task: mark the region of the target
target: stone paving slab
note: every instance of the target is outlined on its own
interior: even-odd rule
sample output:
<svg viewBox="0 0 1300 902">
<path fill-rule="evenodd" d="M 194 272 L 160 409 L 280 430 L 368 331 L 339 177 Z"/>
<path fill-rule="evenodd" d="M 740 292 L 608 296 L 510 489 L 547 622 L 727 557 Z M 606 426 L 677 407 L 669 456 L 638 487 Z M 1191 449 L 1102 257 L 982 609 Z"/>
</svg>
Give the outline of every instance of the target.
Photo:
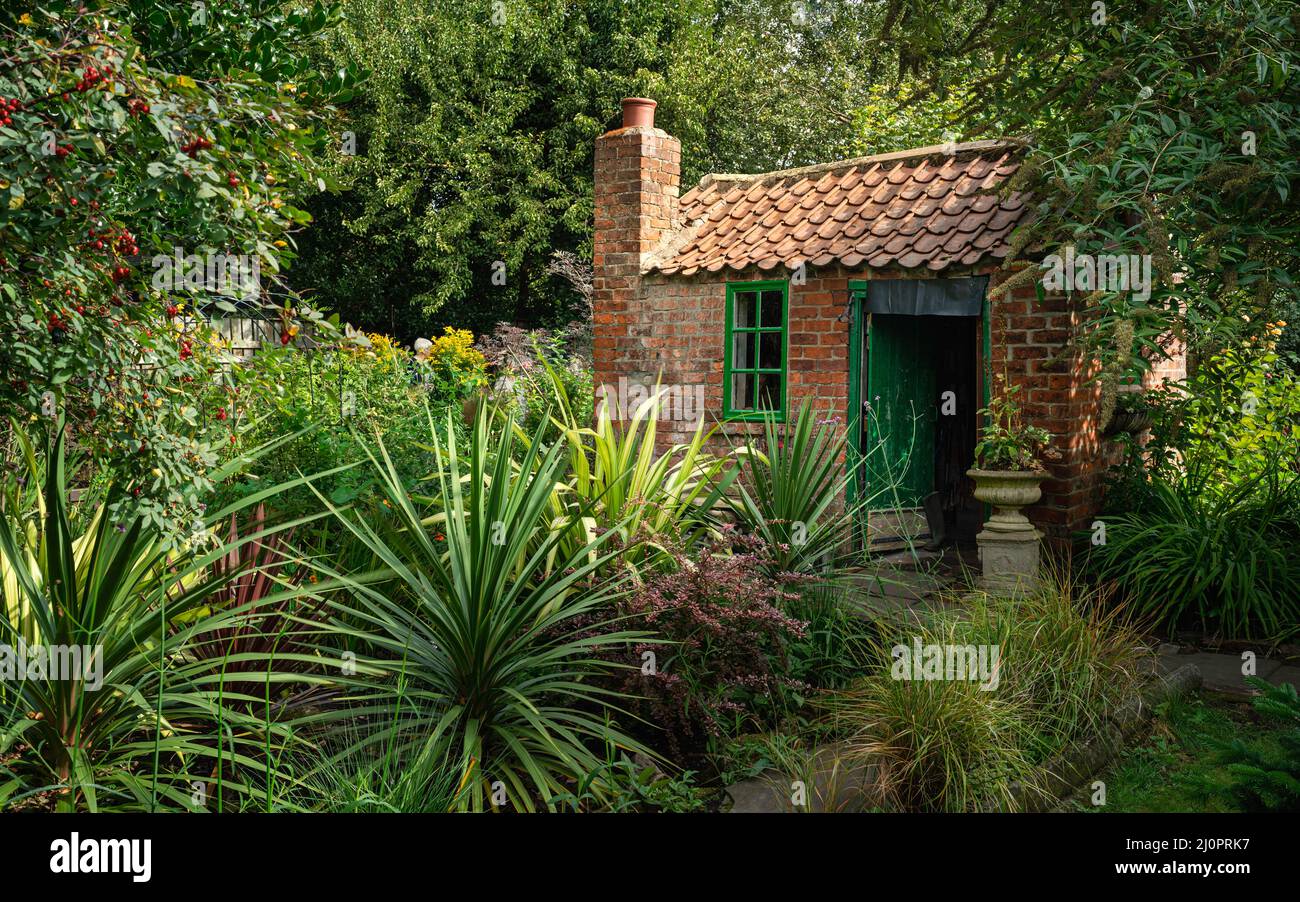
<svg viewBox="0 0 1300 902">
<path fill-rule="evenodd" d="M 1240 655 L 1202 652 L 1187 654 L 1176 653 L 1176 646 L 1165 645 L 1160 648 L 1159 660 L 1161 669 L 1167 673 L 1187 664 L 1196 664 L 1203 677 L 1203 688 L 1210 691 L 1247 696 L 1254 695 L 1258 692 L 1246 682 L 1247 677 L 1242 673 L 1243 660 Z M 1256 675 L 1275 685 L 1288 682 L 1300 687 L 1300 667 L 1288 665 L 1274 659 L 1256 658 Z"/>
<path fill-rule="evenodd" d="M 731 800 L 730 813 L 862 812 L 879 804 L 875 787 L 877 777 L 876 768 L 861 756 L 852 754 L 841 743 L 832 743 L 818 748 L 797 774 L 784 774 L 774 770 L 767 771 L 758 777 L 727 787 L 726 791 Z M 796 793 L 802 793 L 802 804 L 796 805 Z M 802 787 L 796 787 L 795 780 L 803 781 Z"/>
</svg>

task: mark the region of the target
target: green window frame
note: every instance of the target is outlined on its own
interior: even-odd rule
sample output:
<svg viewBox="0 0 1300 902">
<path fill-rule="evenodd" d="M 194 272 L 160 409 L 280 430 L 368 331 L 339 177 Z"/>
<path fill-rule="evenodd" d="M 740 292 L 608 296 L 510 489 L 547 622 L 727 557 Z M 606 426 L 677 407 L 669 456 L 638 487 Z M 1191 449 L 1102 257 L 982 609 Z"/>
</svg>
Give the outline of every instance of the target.
<svg viewBox="0 0 1300 902">
<path fill-rule="evenodd" d="M 723 413 L 728 420 L 761 420 L 769 413 L 784 422 L 787 401 L 788 313 L 788 282 L 780 280 L 727 283 L 724 349 Z"/>
</svg>

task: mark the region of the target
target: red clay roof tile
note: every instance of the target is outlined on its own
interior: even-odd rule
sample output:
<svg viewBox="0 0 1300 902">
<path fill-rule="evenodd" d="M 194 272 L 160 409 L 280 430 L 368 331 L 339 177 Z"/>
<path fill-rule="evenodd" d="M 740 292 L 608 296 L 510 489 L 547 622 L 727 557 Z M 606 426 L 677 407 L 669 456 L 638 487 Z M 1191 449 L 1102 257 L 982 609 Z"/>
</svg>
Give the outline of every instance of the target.
<svg viewBox="0 0 1300 902">
<path fill-rule="evenodd" d="M 952 265 L 970 266 L 986 258 L 1004 259 L 1010 232 L 1031 214 L 1021 195 L 999 196 L 998 191 L 1019 167 L 1019 152 L 1011 145 L 995 141 L 958 145 L 955 153 L 944 155 L 943 148 L 933 147 L 812 167 L 748 176 L 709 176 L 680 199 L 682 231 L 666 239 L 663 254 L 649 267 L 668 274 L 756 267 L 767 271 L 781 264 L 791 269 L 806 261 L 820 267 L 837 261 L 851 268 L 865 261 L 871 267 L 896 266 L 940 271 Z"/>
</svg>

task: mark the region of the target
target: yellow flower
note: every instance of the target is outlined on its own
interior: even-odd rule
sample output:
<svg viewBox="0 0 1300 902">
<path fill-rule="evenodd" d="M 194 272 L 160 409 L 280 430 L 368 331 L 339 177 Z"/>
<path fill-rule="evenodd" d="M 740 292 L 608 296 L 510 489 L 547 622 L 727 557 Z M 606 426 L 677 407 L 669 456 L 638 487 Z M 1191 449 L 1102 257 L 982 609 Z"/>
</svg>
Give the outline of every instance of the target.
<svg viewBox="0 0 1300 902">
<path fill-rule="evenodd" d="M 19 24 L 26 26 L 30 26 L 33 25 L 33 21 L 32 16 L 28 13 L 23 13 L 18 20 Z"/>
<path fill-rule="evenodd" d="M 486 367 L 485 358 L 477 349 L 473 348 L 474 336 L 471 331 L 446 326 L 443 335 L 433 340 L 424 357 L 434 366 L 458 378 L 462 378 L 471 383 L 486 384 Z"/>
</svg>

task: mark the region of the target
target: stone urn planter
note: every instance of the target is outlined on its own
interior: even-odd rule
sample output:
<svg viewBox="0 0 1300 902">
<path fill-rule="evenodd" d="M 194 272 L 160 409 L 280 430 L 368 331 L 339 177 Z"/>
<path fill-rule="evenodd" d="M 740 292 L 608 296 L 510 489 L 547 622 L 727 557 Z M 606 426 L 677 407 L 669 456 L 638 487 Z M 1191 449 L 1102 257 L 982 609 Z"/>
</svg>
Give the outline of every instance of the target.
<svg viewBox="0 0 1300 902">
<path fill-rule="evenodd" d="M 987 591 L 1011 593 L 1034 589 L 1039 581 L 1040 541 L 1042 533 L 1034 527 L 1021 510 L 1037 502 L 1042 496 L 1040 482 L 1048 476 L 1046 470 L 994 470 L 972 469 L 966 473 L 975 483 L 974 497 L 993 506 L 995 511 L 977 536 L 983 575 L 982 584 Z"/>
</svg>

